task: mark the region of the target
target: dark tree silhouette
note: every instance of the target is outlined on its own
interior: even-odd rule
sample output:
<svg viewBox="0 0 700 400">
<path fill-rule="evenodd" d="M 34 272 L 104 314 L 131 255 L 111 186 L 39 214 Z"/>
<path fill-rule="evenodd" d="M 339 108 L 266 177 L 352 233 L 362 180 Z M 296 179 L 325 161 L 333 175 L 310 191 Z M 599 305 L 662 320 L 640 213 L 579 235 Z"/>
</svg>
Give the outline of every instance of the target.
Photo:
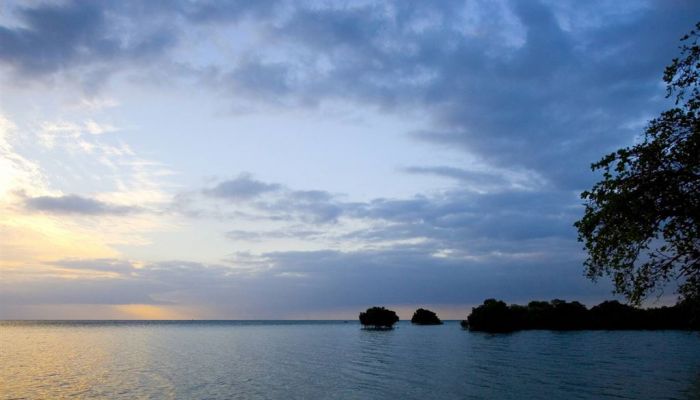
<svg viewBox="0 0 700 400">
<path fill-rule="evenodd" d="M 366 327 L 371 327 L 377 329 L 391 329 L 395 323 L 399 321 L 399 318 L 394 311 L 386 309 L 383 307 L 372 307 L 359 314 L 359 319 L 362 325 Z"/>
<path fill-rule="evenodd" d="M 500 333 L 532 329 L 561 330 L 590 330 L 669 329 L 700 330 L 700 321 L 694 318 L 693 304 L 688 301 L 684 301 L 672 307 L 641 309 L 614 301 L 606 301 L 588 310 L 584 305 L 578 302 L 568 302 L 557 299 L 550 302 L 538 301 L 530 302 L 527 306 L 513 305 L 508 306 L 505 302 L 487 298 L 481 306 L 473 308 L 471 313 L 461 325 L 470 330 Z"/>
<path fill-rule="evenodd" d="M 515 316 L 522 316 L 520 310 L 511 311 L 505 302 L 494 299 L 488 299 L 480 306 L 472 309 L 472 313 L 469 316 L 466 321 L 462 321 L 462 326 L 467 327 L 471 330 L 480 330 L 497 333 L 502 332 L 510 332 L 518 329 L 518 325 Z"/>
<path fill-rule="evenodd" d="M 414 312 L 411 321 L 413 324 L 424 325 L 439 325 L 443 323 L 438 317 L 435 312 L 426 309 L 420 308 Z"/>
<path fill-rule="evenodd" d="M 575 225 L 588 253 L 588 258 L 585 263 L 587 276 L 594 280 L 605 275 L 611 276 L 615 285 L 615 292 L 622 294 L 633 304 L 638 305 L 647 296 L 674 279 L 678 282 L 680 297 L 687 299 L 700 297 L 700 51 L 698 44 L 700 28 L 700 23 L 682 39 L 681 55 L 666 68 L 663 79 L 667 85 L 667 97 L 675 97 L 676 105 L 648 123 L 643 141 L 635 146 L 621 149 L 604 157 L 592 165 L 592 170 L 603 170 L 603 179 L 581 195 L 585 202 L 585 215 Z"/>
</svg>

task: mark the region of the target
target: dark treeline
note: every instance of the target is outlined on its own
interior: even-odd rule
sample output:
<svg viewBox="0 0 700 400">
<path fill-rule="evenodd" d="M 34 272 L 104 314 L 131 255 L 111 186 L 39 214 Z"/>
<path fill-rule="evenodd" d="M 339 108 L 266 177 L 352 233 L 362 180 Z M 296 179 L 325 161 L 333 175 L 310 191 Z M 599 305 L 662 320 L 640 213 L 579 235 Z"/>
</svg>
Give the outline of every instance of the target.
<svg viewBox="0 0 700 400">
<path fill-rule="evenodd" d="M 644 329 L 648 330 L 669 329 L 694 330 L 700 329 L 700 320 L 697 316 L 698 302 L 685 301 L 671 307 L 642 309 L 623 304 L 617 301 L 606 301 L 589 309 L 578 301 L 568 302 L 562 300 L 542 301 L 532 301 L 526 306 L 513 304 L 509 306 L 505 302 L 489 298 L 480 306 L 473 308 L 467 319 L 461 323 L 463 327 L 474 331 L 497 332 L 508 332 L 532 329 L 561 330 L 633 330 Z"/>
</svg>

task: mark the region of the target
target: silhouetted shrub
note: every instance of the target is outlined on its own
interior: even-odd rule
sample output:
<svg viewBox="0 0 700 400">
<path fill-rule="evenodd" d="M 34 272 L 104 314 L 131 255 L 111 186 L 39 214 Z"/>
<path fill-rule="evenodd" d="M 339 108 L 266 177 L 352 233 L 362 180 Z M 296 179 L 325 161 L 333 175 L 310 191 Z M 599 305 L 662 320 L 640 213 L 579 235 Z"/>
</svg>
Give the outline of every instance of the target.
<svg viewBox="0 0 700 400">
<path fill-rule="evenodd" d="M 418 308 L 414 313 L 411 319 L 412 324 L 427 325 L 438 325 L 443 323 L 434 312 L 422 308 Z"/>
<path fill-rule="evenodd" d="M 482 305 L 473 309 L 467 320 L 468 326 L 470 330 L 482 330 L 492 332 L 508 332 L 517 329 L 509 309 L 505 302 L 492 299 L 486 299 Z"/>
<path fill-rule="evenodd" d="M 366 312 L 360 312 L 359 319 L 362 325 L 366 327 L 372 327 L 376 329 L 391 329 L 395 323 L 399 321 L 399 318 L 394 311 L 386 309 L 383 307 L 373 307 L 366 310 Z"/>
<path fill-rule="evenodd" d="M 700 320 L 697 316 L 700 309 L 700 301 L 687 300 L 672 307 L 640 309 L 614 301 L 606 301 L 588 310 L 584 305 L 578 302 L 568 302 L 557 299 L 550 302 L 532 301 L 527 306 L 515 305 L 507 306 L 504 302 L 493 299 L 486 299 L 482 305 L 473 309 L 467 320 L 461 322 L 462 327 L 475 331 L 498 332 L 507 332 L 528 329 L 569 330 L 596 329 L 612 330 L 629 329 L 700 329 Z"/>
</svg>

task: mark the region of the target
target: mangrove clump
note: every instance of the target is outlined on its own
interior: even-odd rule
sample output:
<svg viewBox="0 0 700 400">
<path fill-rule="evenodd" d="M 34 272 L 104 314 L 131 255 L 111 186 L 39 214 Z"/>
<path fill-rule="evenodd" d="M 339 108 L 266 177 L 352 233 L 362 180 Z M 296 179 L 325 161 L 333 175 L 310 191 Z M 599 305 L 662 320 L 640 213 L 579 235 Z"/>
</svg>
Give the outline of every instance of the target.
<svg viewBox="0 0 700 400">
<path fill-rule="evenodd" d="M 414 313 L 411 319 L 412 324 L 425 325 L 439 325 L 443 323 L 438 317 L 435 312 L 425 309 L 419 307 Z"/>
<path fill-rule="evenodd" d="M 557 299 L 550 301 L 533 301 L 525 306 L 515 304 L 509 305 L 502 301 L 494 299 L 488 299 L 480 306 L 473 308 L 471 314 L 461 324 L 465 329 L 495 333 L 511 332 L 519 330 L 556 330 L 560 331 L 571 330 L 656 330 L 665 329 L 688 330 L 700 330 L 700 321 L 697 317 L 698 301 L 687 300 L 670 307 L 664 307 L 643 309 L 624 304 L 617 301 L 606 301 L 588 310 L 585 305 L 575 301 L 571 302 Z"/>
<path fill-rule="evenodd" d="M 381 307 L 372 307 L 359 314 L 359 319 L 361 323 L 365 328 L 384 329 L 391 329 L 395 323 L 399 321 L 399 318 L 394 311 Z"/>
</svg>

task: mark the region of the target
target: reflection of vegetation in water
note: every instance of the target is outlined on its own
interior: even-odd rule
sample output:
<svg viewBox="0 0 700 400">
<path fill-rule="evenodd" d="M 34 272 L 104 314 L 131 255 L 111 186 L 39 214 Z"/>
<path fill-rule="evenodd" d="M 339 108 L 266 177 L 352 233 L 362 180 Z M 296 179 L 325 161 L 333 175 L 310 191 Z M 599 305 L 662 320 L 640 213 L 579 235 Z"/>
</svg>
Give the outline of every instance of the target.
<svg viewBox="0 0 700 400">
<path fill-rule="evenodd" d="M 365 328 L 380 329 L 391 329 L 395 323 L 399 321 L 399 318 L 394 311 L 386 309 L 383 307 L 372 307 L 363 312 L 360 313 L 359 318 L 361 323 Z"/>
<path fill-rule="evenodd" d="M 460 324 L 464 327 L 475 331 L 498 332 L 507 332 L 530 329 L 573 330 L 595 329 L 603 330 L 646 329 L 672 329 L 695 330 L 700 329 L 700 322 L 697 318 L 697 302 L 685 301 L 671 307 L 640 309 L 614 301 L 606 301 L 590 309 L 578 302 L 567 302 L 562 300 L 542 301 L 532 301 L 527 306 L 515 305 L 508 306 L 505 302 L 488 298 L 481 306 L 474 308 L 468 318 Z"/>
</svg>

